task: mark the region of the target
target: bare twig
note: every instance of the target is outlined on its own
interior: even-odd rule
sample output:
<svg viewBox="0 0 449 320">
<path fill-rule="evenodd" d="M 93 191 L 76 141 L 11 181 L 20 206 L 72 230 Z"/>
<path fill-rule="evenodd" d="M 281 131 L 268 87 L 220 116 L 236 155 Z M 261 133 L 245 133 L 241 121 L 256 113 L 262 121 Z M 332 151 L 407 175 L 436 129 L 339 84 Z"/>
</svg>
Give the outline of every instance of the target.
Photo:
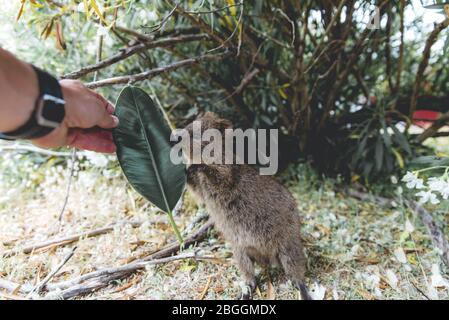
<svg viewBox="0 0 449 320">
<path fill-rule="evenodd" d="M 418 136 L 417 141 L 420 143 L 422 143 L 429 138 L 433 137 L 437 133 L 439 129 L 446 125 L 446 124 L 449 120 L 449 111 L 440 116 L 433 124 Z"/>
<path fill-rule="evenodd" d="M 433 300 L 431 299 L 430 299 L 426 293 L 421 289 L 418 286 L 414 281 L 410 281 L 411 284 L 412 282 L 413 287 L 428 300 Z"/>
<path fill-rule="evenodd" d="M 35 293 L 39 294 L 45 286 L 61 269 L 72 257 L 76 251 L 77 247 L 73 247 L 71 251 L 67 254 L 58 266 L 51 272 L 37 285 L 31 291 L 28 295 L 27 297 L 29 297 L 34 293 Z"/>
<path fill-rule="evenodd" d="M 238 31 L 243 29 L 243 24 L 244 4 L 244 0 L 241 0 L 241 4 L 240 2 L 241 7 L 239 16 L 235 27 L 230 36 L 225 39 L 220 45 L 208 51 L 209 53 L 212 52 L 216 51 L 220 49 L 228 46 L 227 44 L 232 40 L 237 32 Z M 241 35 L 240 33 L 239 43 L 237 47 L 237 51 L 236 54 L 238 57 L 240 53 L 241 43 Z"/>
<path fill-rule="evenodd" d="M 435 222 L 433 218 L 427 210 L 419 204 L 415 202 L 413 202 L 410 204 L 420 218 L 423 223 L 426 227 L 433 243 L 435 247 L 437 247 L 441 252 L 441 258 L 445 265 L 449 268 L 449 244 L 444 234 L 440 229 Z"/>
<path fill-rule="evenodd" d="M 249 72 L 245 75 L 244 76 L 240 83 L 232 93 L 224 98 L 216 102 L 219 103 L 225 101 L 231 98 L 236 95 L 241 93 L 254 78 L 259 74 L 260 70 L 257 68 L 256 68 Z"/>
<path fill-rule="evenodd" d="M 156 25 L 147 27 L 145 26 L 143 27 L 152 29 L 150 33 L 154 33 L 164 28 L 169 19 L 173 16 L 177 9 L 179 5 L 180 4 L 175 4 L 175 5 L 171 11 L 163 18 L 161 22 Z"/>
<path fill-rule="evenodd" d="M 60 212 L 58 219 L 58 227 L 59 231 L 61 231 L 62 221 L 63 216 L 68 203 L 72 183 L 75 169 L 76 157 L 76 150 L 74 147 L 72 151 L 71 163 L 71 167 L 69 173 L 69 179 L 67 185 L 66 193 L 63 205 Z"/>
<path fill-rule="evenodd" d="M 141 43 L 124 49 L 120 52 L 98 63 L 84 67 L 79 70 L 70 73 L 63 76 L 62 79 L 77 79 L 92 72 L 99 70 L 114 64 L 127 58 L 135 54 L 137 54 L 153 48 L 173 46 L 174 45 L 181 43 L 206 39 L 208 35 L 202 34 L 194 34 L 192 35 L 183 35 L 176 37 L 146 42 Z"/>
<path fill-rule="evenodd" d="M 309 65 L 304 69 L 309 70 L 310 70 L 312 66 L 316 63 L 315 61 L 321 57 L 324 53 L 327 50 L 322 50 L 324 51 L 320 53 L 321 49 L 325 43 L 326 38 L 330 35 L 331 30 L 335 23 L 339 19 L 344 5 L 345 5 L 346 1 L 347 0 L 341 0 L 336 12 L 333 16 L 329 24 L 326 29 L 324 34 L 319 43 L 315 49 L 313 55 L 312 53 L 312 58 L 317 58 L 315 59 L 311 59 L 311 61 Z"/>
<path fill-rule="evenodd" d="M 231 55 L 231 51 L 225 51 L 227 52 L 212 55 L 208 54 L 191 58 L 184 60 L 179 61 L 169 65 L 149 70 L 138 74 L 123 76 L 116 77 L 102 80 L 95 82 L 88 83 L 86 86 L 92 89 L 107 86 L 121 84 L 131 84 L 136 82 L 145 80 L 150 79 L 162 73 L 169 72 L 186 66 L 195 64 L 204 61 L 210 61 L 222 59 L 226 57 Z"/>
</svg>

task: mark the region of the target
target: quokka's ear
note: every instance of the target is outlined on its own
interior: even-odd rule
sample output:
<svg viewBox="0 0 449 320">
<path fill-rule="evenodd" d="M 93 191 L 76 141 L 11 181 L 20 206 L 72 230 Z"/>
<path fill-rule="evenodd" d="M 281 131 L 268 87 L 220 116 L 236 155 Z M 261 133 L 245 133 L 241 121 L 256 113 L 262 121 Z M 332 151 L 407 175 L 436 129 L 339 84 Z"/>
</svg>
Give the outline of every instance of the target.
<svg viewBox="0 0 449 320">
<path fill-rule="evenodd" d="M 216 120 L 215 124 L 216 128 L 222 131 L 226 130 L 224 129 L 229 129 L 233 127 L 232 122 L 226 119 L 225 119 L 220 118 Z"/>
<path fill-rule="evenodd" d="M 208 111 L 203 115 L 203 118 L 214 119 L 218 119 L 219 117 L 214 112 Z"/>
</svg>

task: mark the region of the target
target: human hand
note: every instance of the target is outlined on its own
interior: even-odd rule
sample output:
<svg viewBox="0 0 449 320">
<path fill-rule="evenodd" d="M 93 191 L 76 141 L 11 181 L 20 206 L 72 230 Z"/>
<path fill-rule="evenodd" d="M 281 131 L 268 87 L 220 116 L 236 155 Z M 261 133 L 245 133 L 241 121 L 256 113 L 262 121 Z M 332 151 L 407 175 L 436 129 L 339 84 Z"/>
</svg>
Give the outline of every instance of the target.
<svg viewBox="0 0 449 320">
<path fill-rule="evenodd" d="M 99 94 L 85 87 L 81 82 L 74 80 L 61 80 L 60 83 L 62 89 L 64 100 L 66 101 L 65 110 L 66 114 L 62 124 L 46 136 L 32 140 L 32 143 L 40 147 L 49 148 L 68 146 L 98 152 L 111 153 L 115 152 L 116 147 L 113 141 L 111 129 L 118 125 L 118 118 L 112 115 L 115 107 Z"/>
</svg>

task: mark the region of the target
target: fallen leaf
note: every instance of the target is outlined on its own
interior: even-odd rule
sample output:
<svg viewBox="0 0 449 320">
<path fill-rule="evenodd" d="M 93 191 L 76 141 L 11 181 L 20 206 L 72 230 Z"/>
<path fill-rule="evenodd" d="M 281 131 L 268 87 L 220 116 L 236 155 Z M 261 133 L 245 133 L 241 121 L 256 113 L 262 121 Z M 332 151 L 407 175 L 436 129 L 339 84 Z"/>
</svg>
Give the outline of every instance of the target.
<svg viewBox="0 0 449 320">
<path fill-rule="evenodd" d="M 394 254 L 396 258 L 400 263 L 405 264 L 407 263 L 407 258 L 405 253 L 402 247 L 398 247 L 398 248 L 394 250 Z"/>
</svg>

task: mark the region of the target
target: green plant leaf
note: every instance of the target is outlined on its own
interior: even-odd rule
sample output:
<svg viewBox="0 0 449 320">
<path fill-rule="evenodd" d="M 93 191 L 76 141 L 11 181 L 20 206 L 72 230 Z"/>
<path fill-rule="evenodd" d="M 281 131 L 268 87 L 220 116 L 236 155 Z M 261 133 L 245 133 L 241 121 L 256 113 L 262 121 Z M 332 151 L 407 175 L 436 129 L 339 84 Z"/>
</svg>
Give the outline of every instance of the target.
<svg viewBox="0 0 449 320">
<path fill-rule="evenodd" d="M 444 166 L 449 166 L 449 157 L 428 156 L 423 156 L 413 159 L 410 163 L 410 167 L 415 169 L 419 169 L 431 167 Z"/>
<path fill-rule="evenodd" d="M 170 159 L 171 145 L 170 140 L 171 130 L 162 110 L 157 106 L 145 91 L 136 87 L 128 86 L 123 89 L 118 98 L 115 112 L 120 121 L 119 125 L 113 132 L 114 139 L 117 146 L 117 154 L 120 165 L 126 177 L 135 190 L 152 203 L 171 216 L 172 211 L 180 198 L 184 189 L 186 178 L 184 164 L 174 165 Z M 173 226 L 178 234 L 178 230 Z"/>
<path fill-rule="evenodd" d="M 379 172 L 381 171 L 383 162 L 383 157 L 384 151 L 383 144 L 380 134 L 377 138 L 376 142 L 375 151 L 375 155 L 376 171 Z"/>
<path fill-rule="evenodd" d="M 396 126 L 392 125 L 391 127 L 394 132 L 393 138 L 398 145 L 404 150 L 406 151 L 408 155 L 412 155 L 412 151 L 409 143 L 407 139 L 404 134 L 397 129 Z"/>
</svg>

